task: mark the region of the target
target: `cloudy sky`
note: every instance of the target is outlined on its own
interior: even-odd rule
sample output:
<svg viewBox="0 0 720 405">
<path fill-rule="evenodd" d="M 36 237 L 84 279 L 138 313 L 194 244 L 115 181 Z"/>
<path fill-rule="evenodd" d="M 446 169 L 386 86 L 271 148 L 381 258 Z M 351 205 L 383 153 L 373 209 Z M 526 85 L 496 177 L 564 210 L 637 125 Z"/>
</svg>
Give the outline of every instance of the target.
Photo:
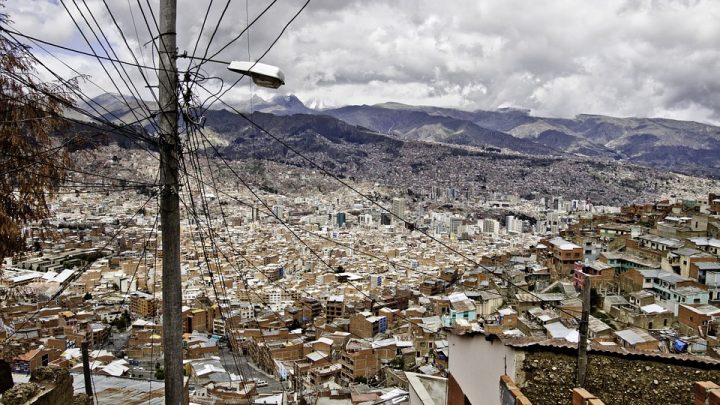
<svg viewBox="0 0 720 405">
<path fill-rule="evenodd" d="M 288 84 L 280 89 L 280 94 L 293 93 L 306 102 L 334 106 L 392 101 L 467 109 L 526 108 L 539 115 L 571 117 L 579 113 L 665 117 L 720 124 L 720 0 L 614 0 L 592 1 L 562 0 L 449 0 L 312 0 L 262 61 L 282 67 Z M 55 43 L 86 51 L 90 49 L 60 1 L 11 1 L 5 5 L 17 31 Z M 146 0 L 106 0 L 140 63 L 152 65 L 151 37 L 138 4 L 142 4 L 152 32 L 157 33 Z M 264 52 L 305 0 L 279 0 L 250 28 L 249 59 L 254 59 Z M 98 52 L 103 52 L 82 17 L 93 23 L 85 2 L 122 60 L 134 61 L 101 0 L 64 0 L 72 14 Z M 208 50 L 212 55 L 245 28 L 248 14 L 252 21 L 271 1 L 266 0 L 232 0 Z M 190 54 L 198 37 L 208 1 L 180 0 L 178 15 L 178 50 Z M 96 59 L 49 48 L 63 62 L 92 78 L 82 86 L 89 95 L 116 90 Z M 248 60 L 248 36 L 244 35 L 215 58 L 222 61 Z M 215 1 L 196 53 L 203 55 L 226 1 Z M 224 78 L 223 90 L 237 78 L 220 63 L 205 63 L 204 76 Z M 224 101 L 238 104 L 248 99 L 251 89 L 245 79 L 223 96 Z M 68 78 L 73 73 L 56 59 L 36 48 L 43 61 Z M 220 89 L 221 80 L 211 79 L 202 83 L 210 90 Z M 137 69 L 129 69 L 139 88 L 144 82 Z M 117 86 L 124 91 L 124 86 L 107 64 Z M 259 91 L 260 97 L 271 97 L 273 93 Z M 151 2 L 158 17 L 157 0 Z M 178 66 L 187 67 L 187 61 L 181 59 Z"/>
</svg>

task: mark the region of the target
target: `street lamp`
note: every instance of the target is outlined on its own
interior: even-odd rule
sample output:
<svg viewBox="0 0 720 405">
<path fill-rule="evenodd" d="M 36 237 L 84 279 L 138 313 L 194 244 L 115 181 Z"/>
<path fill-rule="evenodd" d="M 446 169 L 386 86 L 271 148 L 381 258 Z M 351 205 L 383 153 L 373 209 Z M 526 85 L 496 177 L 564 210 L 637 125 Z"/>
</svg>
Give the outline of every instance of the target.
<svg viewBox="0 0 720 405">
<path fill-rule="evenodd" d="M 232 61 L 227 67 L 227 69 L 245 75 L 250 76 L 255 84 L 261 87 L 264 87 L 276 89 L 285 84 L 284 79 L 284 74 L 278 67 L 261 63 L 248 61 Z"/>
</svg>

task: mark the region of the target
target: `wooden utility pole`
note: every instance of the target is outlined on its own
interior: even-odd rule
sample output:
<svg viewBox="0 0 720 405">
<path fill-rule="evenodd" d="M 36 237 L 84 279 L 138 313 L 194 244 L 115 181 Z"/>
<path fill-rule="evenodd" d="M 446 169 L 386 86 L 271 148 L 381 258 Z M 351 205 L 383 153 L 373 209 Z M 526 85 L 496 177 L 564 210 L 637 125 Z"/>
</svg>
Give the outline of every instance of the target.
<svg viewBox="0 0 720 405">
<path fill-rule="evenodd" d="M 86 340 L 81 343 L 81 351 L 83 367 L 84 381 L 85 388 L 85 392 L 87 396 L 92 397 L 93 393 L 90 367 L 89 360 L 88 346 L 89 344 Z"/>
<path fill-rule="evenodd" d="M 582 303 L 582 311 L 579 329 L 579 335 L 576 382 L 576 387 L 584 387 L 586 377 L 588 360 L 587 355 L 587 347 L 589 320 L 589 316 L 591 304 L 591 277 L 584 273 L 583 278 Z"/>
<path fill-rule="evenodd" d="M 165 402 L 168 405 L 179 405 L 184 404 L 182 362 L 182 319 L 181 314 L 182 296 L 181 289 L 180 256 L 179 168 L 180 144 L 178 132 L 178 82 L 176 66 L 176 26 L 177 0 L 160 0 L 160 14 L 158 46 L 159 62 L 158 78 L 159 82 L 159 104 L 160 114 L 159 137 L 161 189 L 160 200 L 162 243 L 163 258 L 162 263 L 163 344 L 164 360 Z"/>
</svg>

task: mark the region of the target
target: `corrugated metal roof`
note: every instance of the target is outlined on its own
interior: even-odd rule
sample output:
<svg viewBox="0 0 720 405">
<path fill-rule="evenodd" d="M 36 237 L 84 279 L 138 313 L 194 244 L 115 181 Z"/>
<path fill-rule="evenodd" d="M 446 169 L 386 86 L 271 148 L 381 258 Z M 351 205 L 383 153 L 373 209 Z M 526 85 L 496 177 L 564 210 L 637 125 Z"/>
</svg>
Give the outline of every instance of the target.
<svg viewBox="0 0 720 405">
<path fill-rule="evenodd" d="M 669 353 L 632 350 L 615 345 L 611 346 L 591 343 L 588 348 L 589 353 L 595 352 L 600 353 L 615 354 L 661 360 L 679 360 L 684 362 L 707 365 L 720 366 L 720 360 L 714 359 L 709 357 L 684 354 L 677 354 Z M 548 339 L 542 340 L 532 337 L 524 337 L 520 338 L 510 337 L 502 337 L 501 339 L 505 345 L 518 348 L 545 347 L 572 349 L 577 349 L 577 343 L 571 343 L 563 339 Z"/>
<path fill-rule="evenodd" d="M 588 350 L 590 352 L 628 356 L 659 360 L 681 361 L 689 365 L 696 364 L 706 365 L 720 367 L 720 360 L 704 356 L 699 356 L 687 354 L 680 354 L 632 350 L 615 345 L 604 345 L 600 343 L 590 342 Z M 577 350 L 577 343 L 572 343 L 562 339 L 540 339 L 536 337 L 520 337 L 504 335 L 491 335 L 499 338 L 504 345 L 521 349 L 525 348 L 542 347 L 575 350 Z M 463 331 L 447 329 L 449 333 L 462 336 L 487 336 L 483 331 Z"/>
<path fill-rule="evenodd" d="M 93 375 L 93 388 L 98 403 L 133 405 L 147 404 L 152 405 L 163 405 L 165 392 L 163 381 L 153 381 L 130 378 L 125 378 L 97 375 Z M 75 394 L 84 393 L 84 379 L 82 374 L 72 374 L 73 378 L 73 388 Z"/>
</svg>

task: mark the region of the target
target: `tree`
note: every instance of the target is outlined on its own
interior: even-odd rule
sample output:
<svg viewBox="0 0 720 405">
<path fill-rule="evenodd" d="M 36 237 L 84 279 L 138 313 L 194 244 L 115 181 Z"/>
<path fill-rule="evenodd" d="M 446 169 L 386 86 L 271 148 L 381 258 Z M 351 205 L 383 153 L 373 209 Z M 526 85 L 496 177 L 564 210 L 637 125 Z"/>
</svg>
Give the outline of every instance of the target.
<svg viewBox="0 0 720 405">
<path fill-rule="evenodd" d="M 121 332 L 125 331 L 128 323 L 125 317 L 126 316 L 119 316 L 114 319 L 110 325 L 115 326 L 118 331 Z"/>
<path fill-rule="evenodd" d="M 22 224 L 44 218 L 49 214 L 48 201 L 59 188 L 71 163 L 67 149 L 54 144 L 51 134 L 67 124 L 67 120 L 62 117 L 62 110 L 73 103 L 72 90 L 77 86 L 74 80 L 57 83 L 41 81 L 35 70 L 35 59 L 26 46 L 15 42 L 4 33 L 0 37 L 0 169 L 0 248 L 0 258 L 12 255 L 24 249 L 25 245 L 21 230 Z M 10 21 L 8 15 L 0 12 L 0 26 L 6 28 Z M 4 0 L 0 0 L 0 7 L 4 7 Z"/>
</svg>

